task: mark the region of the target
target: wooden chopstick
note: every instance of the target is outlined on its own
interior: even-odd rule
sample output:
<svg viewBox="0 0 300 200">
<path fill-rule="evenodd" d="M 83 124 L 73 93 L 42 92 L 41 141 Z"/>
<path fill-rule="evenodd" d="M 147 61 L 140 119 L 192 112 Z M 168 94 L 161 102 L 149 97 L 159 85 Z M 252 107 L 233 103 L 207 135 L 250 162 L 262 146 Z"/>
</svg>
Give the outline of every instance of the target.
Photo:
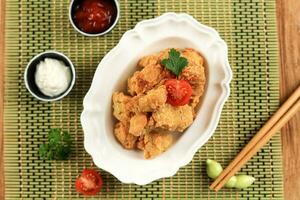
<svg viewBox="0 0 300 200">
<path fill-rule="evenodd" d="M 229 172 L 216 186 L 214 189 L 216 191 L 220 190 L 224 185 L 236 172 L 240 170 L 240 168 L 258 152 L 273 136 L 276 132 L 282 128 L 290 119 L 291 118 L 296 114 L 300 107 L 300 98 L 287 113 L 281 118 L 280 119 L 269 131 L 253 148 L 241 159 Z"/>
<path fill-rule="evenodd" d="M 300 93 L 300 85 L 295 91 L 270 119 L 260 130 L 236 157 L 223 171 L 219 176 L 212 184 L 210 187 L 213 190 L 217 191 L 222 188 L 224 184 L 228 181 L 230 177 L 234 175 L 262 146 L 267 143 L 270 139 L 297 111 L 300 107 L 300 99 L 299 101 Z"/>
</svg>

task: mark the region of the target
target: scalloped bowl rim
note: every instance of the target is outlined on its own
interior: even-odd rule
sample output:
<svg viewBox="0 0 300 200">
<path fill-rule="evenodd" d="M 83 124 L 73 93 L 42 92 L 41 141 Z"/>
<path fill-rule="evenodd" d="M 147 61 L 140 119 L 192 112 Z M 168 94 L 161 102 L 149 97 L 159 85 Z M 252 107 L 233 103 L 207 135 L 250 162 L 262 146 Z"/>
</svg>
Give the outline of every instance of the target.
<svg viewBox="0 0 300 200">
<path fill-rule="evenodd" d="M 144 185 L 161 178 L 173 176 L 180 168 L 188 164 L 192 159 L 194 155 L 209 139 L 213 134 L 218 124 L 223 107 L 230 94 L 230 87 L 229 85 L 232 78 L 232 72 L 228 60 L 228 52 L 226 43 L 219 35 L 217 31 L 212 28 L 202 24 L 188 14 L 182 13 L 179 14 L 175 13 L 166 13 L 156 18 L 145 20 L 140 22 L 131 30 L 124 33 L 119 42 L 111 51 L 106 54 L 97 67 L 91 86 L 85 97 L 83 102 L 84 108 L 81 117 L 81 122 L 84 132 L 84 146 L 86 150 L 92 157 L 96 165 L 100 168 L 111 173 L 123 183 L 134 183 L 140 185 Z M 226 77 L 219 82 L 222 90 L 219 98 L 215 105 L 211 115 L 210 122 L 205 132 L 202 137 L 194 142 L 186 152 L 184 157 L 177 161 L 177 163 L 167 164 L 162 168 L 149 172 L 145 173 L 143 177 L 133 176 L 123 173 L 117 168 L 114 168 L 109 164 L 110 160 L 106 160 L 97 155 L 96 149 L 88 142 L 93 138 L 93 134 L 86 129 L 89 129 L 88 119 L 89 112 L 87 108 L 92 97 L 92 89 L 98 87 L 95 84 L 95 79 L 97 79 L 97 75 L 100 75 L 105 68 L 99 66 L 105 65 L 106 60 L 112 58 L 113 54 L 121 48 L 122 42 L 131 37 L 139 35 L 139 32 L 148 26 L 154 26 L 165 20 L 184 21 L 188 23 L 199 31 L 206 32 L 212 36 L 218 44 L 222 46 L 222 50 L 224 54 L 222 66 Z"/>
</svg>

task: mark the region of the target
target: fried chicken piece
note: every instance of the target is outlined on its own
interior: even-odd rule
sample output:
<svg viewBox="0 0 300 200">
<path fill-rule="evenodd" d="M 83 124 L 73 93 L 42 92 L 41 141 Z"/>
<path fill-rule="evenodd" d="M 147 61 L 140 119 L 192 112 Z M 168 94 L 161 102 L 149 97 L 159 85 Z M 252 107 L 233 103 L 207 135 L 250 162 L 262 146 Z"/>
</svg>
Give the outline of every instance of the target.
<svg viewBox="0 0 300 200">
<path fill-rule="evenodd" d="M 155 122 L 152 116 L 151 116 L 148 121 L 147 127 L 150 129 L 155 129 Z"/>
<path fill-rule="evenodd" d="M 205 70 L 203 66 L 189 65 L 188 66 L 184 68 L 182 72 L 179 76 L 179 79 L 188 81 L 190 84 L 193 90 L 193 93 L 190 102 L 190 104 L 194 109 L 198 103 L 199 103 L 200 99 L 204 92 L 206 80 L 205 74 Z"/>
<path fill-rule="evenodd" d="M 176 76 L 160 64 L 162 60 L 168 58 L 170 49 L 165 49 L 157 54 L 146 56 L 139 60 L 138 67 L 143 68 L 135 73 L 128 80 L 128 91 L 132 97 L 119 92 L 115 92 L 112 97 L 113 103 L 113 115 L 120 121 L 115 126 L 114 135 L 124 148 L 129 149 L 137 148 L 144 151 L 144 158 L 150 159 L 164 152 L 172 144 L 173 136 L 167 131 L 177 131 L 182 132 L 192 124 L 195 112 L 194 109 L 197 106 L 204 91 L 206 79 L 205 74 L 204 61 L 199 53 L 192 49 L 187 48 L 183 50 L 175 49 L 181 52 L 181 56 L 185 57 L 189 63 L 183 70 L 177 79 L 188 81 L 193 89 L 193 93 L 189 105 L 176 107 L 166 103 L 168 94 L 164 83 L 167 79 L 174 78 Z M 163 132 L 156 132 L 158 130 Z"/>
<path fill-rule="evenodd" d="M 163 79 L 162 72 L 163 70 L 161 66 L 159 65 L 149 65 L 145 67 L 140 71 L 135 72 L 133 76 L 132 77 L 128 79 L 128 91 L 131 95 L 142 94 L 146 92 L 151 89 Z"/>
<path fill-rule="evenodd" d="M 179 76 L 179 79 L 185 80 L 189 82 L 191 85 L 193 89 L 195 89 L 199 87 L 204 87 L 206 80 L 205 74 L 205 70 L 203 66 L 189 65 L 191 66 L 187 66 L 184 68 Z"/>
<path fill-rule="evenodd" d="M 149 125 L 153 124 L 156 128 L 160 128 L 165 129 L 171 131 L 176 131 L 183 132 L 186 128 L 192 124 L 193 120 L 194 112 L 192 107 L 188 105 L 180 106 L 176 107 L 169 104 L 164 104 L 164 105 L 154 112 L 153 113 L 150 120 Z"/>
<path fill-rule="evenodd" d="M 137 113 L 137 114 L 133 116 L 130 120 L 129 133 L 135 136 L 139 136 L 145 134 L 146 131 L 145 128 L 147 124 L 147 116 L 145 114 L 141 113 Z"/>
<path fill-rule="evenodd" d="M 154 158 L 154 157 L 159 155 L 167 150 L 171 145 L 173 141 L 173 138 L 171 134 L 169 133 L 160 133 L 153 131 L 139 138 L 138 144 L 138 148 L 144 151 L 144 158 L 149 159 Z"/>
<path fill-rule="evenodd" d="M 200 95 L 192 95 L 190 99 L 189 104 L 193 109 L 196 108 L 197 105 L 199 104 L 201 97 Z"/>
<path fill-rule="evenodd" d="M 140 59 L 138 63 L 138 67 L 144 68 L 145 67 L 151 65 L 155 65 L 159 63 L 159 60 L 157 55 L 148 55 L 150 56 L 146 56 Z"/>
<path fill-rule="evenodd" d="M 126 104 L 130 101 L 131 97 L 128 96 L 121 92 L 114 92 L 112 97 L 113 105 L 113 115 L 120 121 L 124 123 L 128 122 L 130 117 L 130 112 L 126 108 Z"/>
<path fill-rule="evenodd" d="M 159 52 L 158 54 L 158 58 L 160 62 L 164 59 L 170 58 L 169 57 L 169 52 L 171 49 L 172 48 L 169 48 L 165 49 Z M 177 48 L 173 48 L 177 51 L 179 51 L 181 50 Z"/>
<path fill-rule="evenodd" d="M 170 48 L 166 48 L 168 49 L 164 49 L 164 50 L 159 52 L 158 55 L 159 60 L 160 62 L 164 59 L 165 59 L 169 58 L 169 54 Z"/>
<path fill-rule="evenodd" d="M 186 58 L 187 59 L 189 64 L 187 65 L 190 65 L 203 66 L 204 62 L 203 57 L 196 51 L 190 48 L 188 48 L 184 49 L 181 53 L 181 56 Z"/>
<path fill-rule="evenodd" d="M 154 111 L 164 104 L 167 100 L 167 91 L 165 85 L 162 85 L 157 88 L 149 91 L 148 91 L 146 95 L 141 96 L 138 100 L 138 108 L 140 112 L 152 112 Z"/>
<path fill-rule="evenodd" d="M 127 102 L 126 106 L 125 106 L 128 111 L 129 112 L 133 114 L 138 113 L 140 113 L 139 106 L 138 107 L 138 102 L 139 98 L 142 98 L 140 97 L 144 95 L 142 94 L 134 96 L 130 99 L 131 100 Z"/>
<path fill-rule="evenodd" d="M 145 94 L 135 96 L 132 98 L 130 100 L 126 105 L 126 109 L 133 113 L 148 112 L 152 112 L 156 110 L 166 102 L 167 98 L 167 93 L 165 84 L 160 86 L 149 91 Z"/>
<path fill-rule="evenodd" d="M 137 145 L 136 145 L 138 149 L 143 150 L 145 149 L 145 145 L 144 138 L 146 134 L 144 135 L 142 135 L 138 138 Z M 149 134 L 148 132 L 147 134 Z"/>
<path fill-rule="evenodd" d="M 161 82 L 164 83 L 165 80 L 175 78 L 177 77 L 170 71 L 164 67 L 162 65 L 163 71 L 162 72 L 162 76 L 163 78 Z"/>
<path fill-rule="evenodd" d="M 129 125 L 124 125 L 123 123 L 119 122 L 115 125 L 114 133 L 116 137 L 122 146 L 127 149 L 132 149 L 136 147 L 136 144 L 138 137 L 135 136 L 129 133 L 128 126 Z"/>
<path fill-rule="evenodd" d="M 138 66 L 144 68 L 140 71 L 138 71 L 134 73 L 132 77 L 128 79 L 128 91 L 131 95 L 142 94 L 146 92 L 151 89 L 157 85 L 162 85 L 163 83 L 163 79 L 175 78 L 175 75 L 173 74 L 163 66 L 161 65 L 161 61 L 164 59 L 169 57 L 169 53 L 170 49 L 166 49 L 156 54 L 158 55 L 151 55 L 143 57 L 138 63 Z"/>
</svg>

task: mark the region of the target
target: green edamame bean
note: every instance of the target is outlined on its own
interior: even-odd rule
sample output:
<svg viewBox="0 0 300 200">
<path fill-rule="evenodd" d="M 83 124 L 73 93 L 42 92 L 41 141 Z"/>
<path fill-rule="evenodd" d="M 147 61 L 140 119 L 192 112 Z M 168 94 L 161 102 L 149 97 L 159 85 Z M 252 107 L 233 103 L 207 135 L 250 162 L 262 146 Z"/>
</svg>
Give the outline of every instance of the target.
<svg viewBox="0 0 300 200">
<path fill-rule="evenodd" d="M 206 164 L 206 170 L 208 177 L 213 178 L 211 179 L 216 179 L 223 170 L 222 166 L 217 162 L 213 160 L 209 159 L 207 159 Z"/>
<path fill-rule="evenodd" d="M 225 187 L 230 188 L 244 189 L 250 186 L 255 180 L 255 178 L 251 176 L 245 175 L 236 175 L 238 176 L 233 176 L 229 179 L 225 185 Z M 211 179 L 216 179 L 220 174 L 223 170 L 222 166 L 216 161 L 209 159 L 207 159 L 206 164 L 206 170 L 208 177 L 213 178 Z"/>
<path fill-rule="evenodd" d="M 235 176 L 233 176 L 226 182 L 225 187 L 230 188 L 234 188 L 236 184 L 237 180 L 237 177 Z"/>
<path fill-rule="evenodd" d="M 236 181 L 235 188 L 240 189 L 244 189 L 250 186 L 255 180 L 255 178 L 251 176 L 247 175 L 237 175 L 236 178 L 237 180 Z"/>
</svg>

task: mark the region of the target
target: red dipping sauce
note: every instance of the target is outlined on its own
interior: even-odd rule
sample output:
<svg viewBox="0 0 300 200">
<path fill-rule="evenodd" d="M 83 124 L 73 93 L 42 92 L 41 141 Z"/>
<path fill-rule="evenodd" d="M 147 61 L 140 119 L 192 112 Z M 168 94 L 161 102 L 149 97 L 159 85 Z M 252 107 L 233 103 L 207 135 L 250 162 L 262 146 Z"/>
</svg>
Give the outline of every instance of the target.
<svg viewBox="0 0 300 200">
<path fill-rule="evenodd" d="M 75 6 L 73 12 L 73 20 L 76 26 L 82 31 L 86 33 L 94 34 L 103 32 L 110 28 L 114 23 L 116 19 L 117 15 L 117 8 L 115 2 L 112 0 L 81 0 L 83 1 L 78 1 L 78 2 Z"/>
</svg>

